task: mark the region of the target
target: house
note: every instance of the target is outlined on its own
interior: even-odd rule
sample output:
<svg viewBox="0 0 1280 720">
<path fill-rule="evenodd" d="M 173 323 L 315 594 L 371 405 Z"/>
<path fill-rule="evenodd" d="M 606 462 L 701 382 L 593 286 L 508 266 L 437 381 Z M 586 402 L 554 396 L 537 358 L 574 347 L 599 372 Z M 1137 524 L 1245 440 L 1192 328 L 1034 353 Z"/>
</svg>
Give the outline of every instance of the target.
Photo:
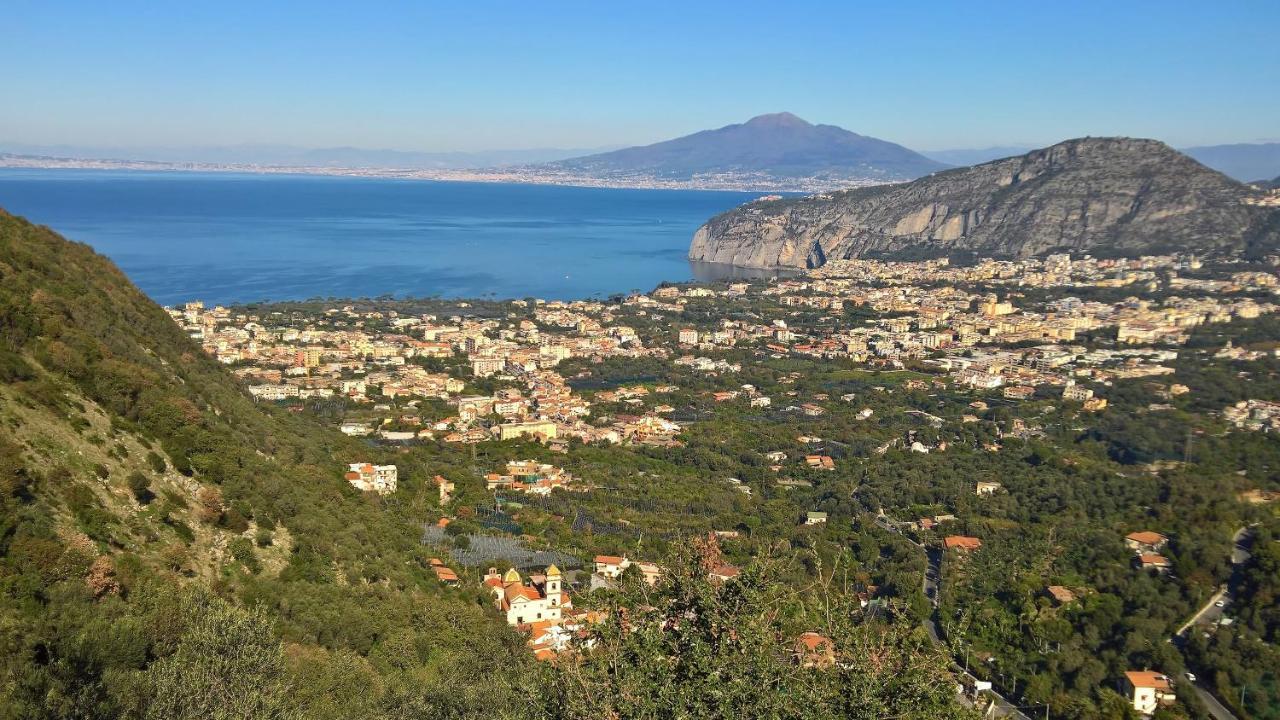
<svg viewBox="0 0 1280 720">
<path fill-rule="evenodd" d="M 1066 587 L 1054 585 L 1047 588 L 1046 592 L 1054 601 L 1057 605 L 1065 605 L 1075 601 L 1075 594 Z"/>
<path fill-rule="evenodd" d="M 451 569 L 442 565 L 434 565 L 432 568 L 435 573 L 437 578 L 441 583 L 451 587 L 456 587 L 459 583 L 459 576 Z"/>
<path fill-rule="evenodd" d="M 975 551 L 981 548 L 982 543 L 978 538 L 966 536 L 952 535 L 944 538 L 944 547 L 948 550 L 957 550 L 965 552 Z"/>
<path fill-rule="evenodd" d="M 725 582 L 737 578 L 740 574 L 740 570 L 734 566 L 730 565 L 721 565 L 711 570 L 708 574 L 709 579 L 714 582 Z"/>
<path fill-rule="evenodd" d="M 625 557 L 617 556 L 598 555 L 594 559 L 595 573 L 610 579 L 615 579 L 621 576 L 626 569 L 631 566 L 631 561 Z"/>
<path fill-rule="evenodd" d="M 1105 398 L 1090 398 L 1092 399 L 1085 400 L 1082 406 L 1082 409 L 1087 412 L 1097 412 L 1107 408 L 1108 400 Z"/>
<path fill-rule="evenodd" d="M 1153 553 L 1159 551 L 1169 542 L 1167 537 L 1159 533 L 1151 531 L 1139 531 L 1128 534 L 1125 539 L 1125 543 L 1128 548 L 1137 552 L 1149 552 Z"/>
<path fill-rule="evenodd" d="M 798 637 L 793 650 L 793 657 L 800 666 L 806 668 L 817 668 L 821 669 L 831 667 L 835 662 L 835 651 L 833 642 L 828 638 L 816 632 L 805 632 Z"/>
<path fill-rule="evenodd" d="M 397 469 L 395 465 L 374 465 L 367 463 L 352 463 L 345 474 L 344 478 L 360 491 L 371 491 L 383 495 L 394 493 L 397 486 Z"/>
<path fill-rule="evenodd" d="M 678 334 L 678 343 L 686 345 L 695 345 L 698 341 L 698 334 L 696 330 L 691 328 L 681 328 Z"/>
<path fill-rule="evenodd" d="M 640 572 L 643 580 L 650 586 L 656 586 L 660 580 L 662 572 L 660 567 L 656 563 L 638 561 L 634 563 Z"/>
<path fill-rule="evenodd" d="M 502 371 L 505 367 L 506 362 L 503 358 L 491 357 L 478 357 L 471 360 L 472 372 L 474 377 L 487 377 Z"/>
<path fill-rule="evenodd" d="M 1094 394 L 1093 390 L 1084 387 L 1076 384 L 1073 380 L 1069 380 L 1063 390 L 1062 397 L 1066 401 L 1084 402 L 1093 398 Z"/>
<path fill-rule="evenodd" d="M 820 455 L 806 455 L 805 462 L 808 467 L 823 470 L 835 470 L 835 465 L 834 460 L 830 456 Z"/>
<path fill-rule="evenodd" d="M 438 487 L 439 493 L 439 500 L 441 507 L 450 501 L 455 490 L 455 483 L 452 482 L 439 475 L 433 476 L 433 483 Z"/>
<path fill-rule="evenodd" d="M 976 485 L 976 495 L 981 496 L 988 496 L 993 495 L 1002 487 L 999 482 L 987 481 L 979 481 Z"/>
<path fill-rule="evenodd" d="M 1021 400 L 1027 400 L 1033 397 L 1036 391 L 1033 387 L 1022 385 L 1017 385 L 1015 386 L 1007 386 L 1003 391 L 1003 396 L 1008 399 Z"/>
<path fill-rule="evenodd" d="M 827 522 L 828 517 L 827 513 L 823 512 L 812 511 L 807 513 L 804 523 L 807 526 L 823 524 Z"/>
<path fill-rule="evenodd" d="M 524 437 L 528 437 L 541 441 L 548 441 L 557 438 L 557 427 L 554 422 L 547 420 L 536 420 L 532 421 L 505 423 L 494 426 L 491 431 L 497 440 L 509 440 Z"/>
<path fill-rule="evenodd" d="M 1150 715 L 1161 706 L 1171 704 L 1177 699 L 1170 678 L 1160 673 L 1149 671 L 1126 671 L 1122 685 L 1122 693 L 1128 698 L 1135 710 L 1145 715 Z"/>
<path fill-rule="evenodd" d="M 1135 563 L 1143 570 L 1153 570 L 1160 574 L 1167 573 L 1171 567 L 1171 563 L 1168 559 L 1161 555 L 1152 553 L 1139 554 L 1135 559 Z"/>
<path fill-rule="evenodd" d="M 572 607 L 568 594 L 562 591 L 562 576 L 560 570 L 554 565 L 547 567 L 544 575 L 531 577 L 529 583 L 525 583 L 519 572 L 513 568 L 502 575 L 498 574 L 495 568 L 490 568 L 483 581 L 485 587 L 491 591 L 496 608 L 505 615 L 509 625 L 518 626 L 543 620 L 560 620 L 564 609 Z"/>
</svg>

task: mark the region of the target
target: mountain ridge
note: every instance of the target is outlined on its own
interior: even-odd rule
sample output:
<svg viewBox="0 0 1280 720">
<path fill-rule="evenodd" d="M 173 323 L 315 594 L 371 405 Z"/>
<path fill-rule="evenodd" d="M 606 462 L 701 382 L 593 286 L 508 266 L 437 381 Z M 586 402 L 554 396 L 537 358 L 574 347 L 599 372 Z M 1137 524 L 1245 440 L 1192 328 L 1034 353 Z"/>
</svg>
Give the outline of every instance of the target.
<svg viewBox="0 0 1280 720">
<path fill-rule="evenodd" d="M 1156 140 L 1128 138 L 1077 138 L 1019 156 L 939 172 L 912 182 L 748 204 L 711 219 L 695 233 L 689 251 L 690 260 L 753 267 L 817 267 L 828 260 L 907 251 L 935 252 L 972 251 L 994 256 L 1022 257 L 1060 251 L 1120 255 L 1179 250 L 1197 252 L 1224 250 L 1243 252 L 1276 244 L 1278 231 L 1271 213 L 1243 202 L 1259 192 L 1206 167 Z"/>
</svg>

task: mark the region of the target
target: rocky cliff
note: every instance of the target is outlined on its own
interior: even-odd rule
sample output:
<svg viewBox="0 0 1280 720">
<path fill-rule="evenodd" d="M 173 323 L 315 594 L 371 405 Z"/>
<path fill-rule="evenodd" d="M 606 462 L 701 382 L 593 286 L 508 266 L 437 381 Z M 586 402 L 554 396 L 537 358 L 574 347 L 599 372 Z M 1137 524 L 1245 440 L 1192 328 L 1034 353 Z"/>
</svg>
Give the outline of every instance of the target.
<svg viewBox="0 0 1280 720">
<path fill-rule="evenodd" d="M 1029 256 L 1066 251 L 1104 256 L 1121 256 L 1170 251 L 1253 253 L 1280 244 L 1280 227 L 1274 211 L 1243 203 L 1260 192 L 1209 169 L 1158 141 L 1126 138 L 1087 138 L 1071 140 L 1017 157 L 937 173 L 911 182 L 788 199 L 755 201 L 716 217 L 695 232 L 688 256 L 691 260 L 754 267 L 816 267 L 831 259 L 910 252 L 933 254 L 970 250 L 988 256 Z"/>
</svg>

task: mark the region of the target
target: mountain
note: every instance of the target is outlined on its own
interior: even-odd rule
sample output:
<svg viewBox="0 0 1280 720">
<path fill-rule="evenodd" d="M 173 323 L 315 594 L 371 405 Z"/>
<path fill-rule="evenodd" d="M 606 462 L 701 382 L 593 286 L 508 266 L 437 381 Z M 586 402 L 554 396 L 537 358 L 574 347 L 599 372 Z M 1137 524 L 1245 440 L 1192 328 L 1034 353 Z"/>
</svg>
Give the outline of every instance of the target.
<svg viewBox="0 0 1280 720">
<path fill-rule="evenodd" d="M 101 160 L 299 167 L 428 169 L 436 170 L 492 168 L 550 162 L 594 152 L 599 149 L 568 149 L 546 148 L 452 152 L 431 152 L 349 147 L 309 148 L 286 145 L 254 144 L 223 146 L 159 147 L 131 147 L 11 144 L 0 144 L 0 153 L 28 156 Z"/>
<path fill-rule="evenodd" d="M 731 125 L 645 146 L 634 147 L 556 162 L 551 167 L 566 172 L 602 177 L 645 175 L 669 179 L 688 179 L 696 175 L 728 173 L 765 175 L 779 178 L 828 177 L 885 181 L 913 179 L 948 167 L 897 144 L 853 133 L 833 125 L 814 125 L 792 114 L 783 112 L 755 117 L 744 123 Z"/>
<path fill-rule="evenodd" d="M 1183 148 L 1181 151 L 1204 165 L 1243 182 L 1248 182 L 1263 178 L 1269 178 L 1280 175 L 1280 142 L 1264 143 L 1215 145 Z"/>
<path fill-rule="evenodd" d="M 713 218 L 695 233 L 688 255 L 691 260 L 754 267 L 816 267 L 831 259 L 908 251 L 941 254 L 953 251 L 973 251 L 992 256 L 1027 256 L 1066 251 L 1104 255 L 1127 255 L 1178 250 L 1208 253 L 1215 251 L 1245 252 L 1276 246 L 1280 227 L 1274 211 L 1241 203 L 1258 191 L 1221 175 L 1157 141 L 1125 138 L 1088 138 L 1071 140 L 1017 157 L 942 172 L 906 184 L 872 187 L 806 197 L 753 202 Z"/>
<path fill-rule="evenodd" d="M 1029 145 L 1010 145 L 1008 146 L 995 146 L 984 148 L 923 151 L 922 154 L 936 161 L 954 166 L 967 166 L 1024 154 L 1036 148 Z"/>
</svg>

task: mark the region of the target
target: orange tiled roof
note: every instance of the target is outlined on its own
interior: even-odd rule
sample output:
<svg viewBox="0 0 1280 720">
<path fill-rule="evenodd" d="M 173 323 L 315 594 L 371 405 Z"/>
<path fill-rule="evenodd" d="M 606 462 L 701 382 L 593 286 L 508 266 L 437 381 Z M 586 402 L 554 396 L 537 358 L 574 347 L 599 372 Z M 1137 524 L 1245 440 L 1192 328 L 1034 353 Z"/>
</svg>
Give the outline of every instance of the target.
<svg viewBox="0 0 1280 720">
<path fill-rule="evenodd" d="M 1158 690 L 1169 690 L 1171 685 L 1167 676 L 1157 672 L 1149 671 L 1127 671 L 1125 674 L 1126 679 L 1136 688 L 1150 688 Z"/>
<path fill-rule="evenodd" d="M 980 539 L 974 537 L 953 535 L 954 536 L 947 536 L 944 540 L 944 546 L 949 549 L 978 550 L 982 544 Z"/>
</svg>

